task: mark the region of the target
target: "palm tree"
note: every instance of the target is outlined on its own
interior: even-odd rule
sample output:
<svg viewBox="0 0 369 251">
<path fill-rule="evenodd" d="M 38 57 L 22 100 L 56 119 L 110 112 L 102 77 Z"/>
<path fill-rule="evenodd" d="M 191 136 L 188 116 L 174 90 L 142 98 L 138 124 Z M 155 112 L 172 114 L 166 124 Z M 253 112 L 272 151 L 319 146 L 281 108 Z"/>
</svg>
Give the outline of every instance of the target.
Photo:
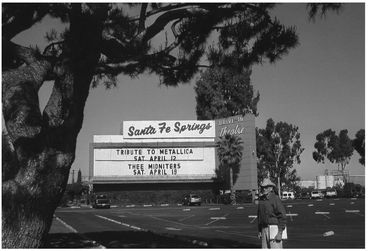
<svg viewBox="0 0 369 251">
<path fill-rule="evenodd" d="M 226 134 L 224 137 L 220 137 L 220 139 L 217 143 L 217 152 L 220 164 L 218 167 L 224 171 L 217 172 L 222 175 L 225 175 L 229 173 L 230 179 L 230 185 L 231 195 L 233 199 L 232 203 L 235 202 L 233 187 L 233 184 L 238 174 L 242 157 L 243 143 L 241 140 L 241 138 L 235 135 Z M 224 176 L 219 178 L 222 180 L 225 180 Z"/>
</svg>

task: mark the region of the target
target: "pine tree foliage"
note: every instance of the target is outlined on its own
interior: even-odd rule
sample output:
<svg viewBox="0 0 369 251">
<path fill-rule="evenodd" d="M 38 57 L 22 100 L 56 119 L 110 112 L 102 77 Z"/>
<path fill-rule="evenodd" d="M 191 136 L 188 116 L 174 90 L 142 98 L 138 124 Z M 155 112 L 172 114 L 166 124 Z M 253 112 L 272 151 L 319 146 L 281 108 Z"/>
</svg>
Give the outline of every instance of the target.
<svg viewBox="0 0 369 251">
<path fill-rule="evenodd" d="M 257 116 L 257 104 L 260 97 L 258 92 L 255 97 L 253 87 L 250 82 L 251 70 L 243 70 L 240 72 L 229 68 L 215 67 L 207 70 L 201 74 L 201 78 L 196 83 L 195 89 L 196 95 L 196 101 L 197 103 L 196 108 L 197 118 L 200 120 L 205 120 L 223 118 L 240 114 L 244 115 L 247 113 L 252 113 Z"/>
</svg>

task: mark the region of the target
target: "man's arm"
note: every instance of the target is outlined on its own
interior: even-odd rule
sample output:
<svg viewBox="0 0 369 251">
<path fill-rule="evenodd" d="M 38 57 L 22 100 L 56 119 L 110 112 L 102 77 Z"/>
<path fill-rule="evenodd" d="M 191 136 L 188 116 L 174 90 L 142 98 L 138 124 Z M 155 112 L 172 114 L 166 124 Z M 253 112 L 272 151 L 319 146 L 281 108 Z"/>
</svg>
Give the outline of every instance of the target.
<svg viewBox="0 0 369 251">
<path fill-rule="evenodd" d="M 276 196 L 275 207 L 275 212 L 274 212 L 278 220 L 278 227 L 279 231 L 283 231 L 285 228 L 287 221 L 286 215 L 286 211 L 284 206 L 282 203 L 282 202 L 279 197 Z"/>
</svg>

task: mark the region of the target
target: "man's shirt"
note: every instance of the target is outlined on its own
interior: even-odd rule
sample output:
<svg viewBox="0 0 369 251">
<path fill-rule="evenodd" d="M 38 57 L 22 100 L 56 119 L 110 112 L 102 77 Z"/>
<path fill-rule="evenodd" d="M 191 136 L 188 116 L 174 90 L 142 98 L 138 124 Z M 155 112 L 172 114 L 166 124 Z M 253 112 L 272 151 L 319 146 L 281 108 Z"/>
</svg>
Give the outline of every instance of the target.
<svg viewBox="0 0 369 251">
<path fill-rule="evenodd" d="M 286 212 L 284 207 L 279 197 L 273 192 L 272 192 L 264 196 L 262 196 L 259 201 L 258 210 L 258 226 L 259 232 L 260 232 L 262 228 L 266 227 L 269 225 L 278 225 L 279 230 L 284 230 L 287 221 L 286 216 Z"/>
</svg>

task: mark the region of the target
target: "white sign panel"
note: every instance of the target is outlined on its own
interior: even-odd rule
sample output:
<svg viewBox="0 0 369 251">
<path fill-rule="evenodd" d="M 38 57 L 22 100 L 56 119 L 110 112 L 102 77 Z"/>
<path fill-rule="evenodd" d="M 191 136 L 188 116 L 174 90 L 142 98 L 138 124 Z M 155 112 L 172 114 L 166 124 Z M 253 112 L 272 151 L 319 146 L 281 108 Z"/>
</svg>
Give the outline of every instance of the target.
<svg viewBox="0 0 369 251">
<path fill-rule="evenodd" d="M 215 121 L 209 121 L 188 120 L 184 121 L 123 121 L 123 130 L 122 134 L 124 139 L 137 139 L 160 138 L 215 138 Z"/>
<path fill-rule="evenodd" d="M 94 149 L 94 168 L 93 172 L 95 177 L 111 177 L 132 178 L 161 179 L 164 177 L 182 179 L 193 179 L 206 177 L 210 178 L 215 176 L 215 148 L 171 148 L 128 148 Z"/>
</svg>

